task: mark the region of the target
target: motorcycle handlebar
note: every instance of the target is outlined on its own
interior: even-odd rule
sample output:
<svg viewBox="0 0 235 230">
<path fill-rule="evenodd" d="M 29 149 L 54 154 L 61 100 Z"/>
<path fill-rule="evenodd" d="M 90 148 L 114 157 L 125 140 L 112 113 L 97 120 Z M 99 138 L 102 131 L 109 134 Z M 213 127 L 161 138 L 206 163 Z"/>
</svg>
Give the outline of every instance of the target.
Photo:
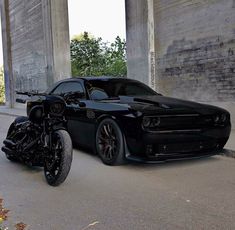
<svg viewBox="0 0 235 230">
<path fill-rule="evenodd" d="M 45 93 L 33 92 L 34 91 L 30 92 L 24 92 L 16 91 L 16 94 L 21 95 L 25 95 L 31 97 L 29 96 L 34 96 L 39 95 L 37 96 L 42 96 L 47 95 Z"/>
</svg>

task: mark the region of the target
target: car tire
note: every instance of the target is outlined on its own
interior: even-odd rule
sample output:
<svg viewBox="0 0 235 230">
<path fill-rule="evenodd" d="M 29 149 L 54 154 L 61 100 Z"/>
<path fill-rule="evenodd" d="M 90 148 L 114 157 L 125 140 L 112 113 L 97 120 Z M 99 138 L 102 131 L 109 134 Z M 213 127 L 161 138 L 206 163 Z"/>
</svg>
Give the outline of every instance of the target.
<svg viewBox="0 0 235 230">
<path fill-rule="evenodd" d="M 96 151 L 99 156 L 104 164 L 112 166 L 117 165 L 121 165 L 125 163 L 124 145 L 124 141 L 122 132 L 119 126 L 113 119 L 107 118 L 103 120 L 102 120 L 99 125 L 97 129 L 96 136 Z"/>
</svg>

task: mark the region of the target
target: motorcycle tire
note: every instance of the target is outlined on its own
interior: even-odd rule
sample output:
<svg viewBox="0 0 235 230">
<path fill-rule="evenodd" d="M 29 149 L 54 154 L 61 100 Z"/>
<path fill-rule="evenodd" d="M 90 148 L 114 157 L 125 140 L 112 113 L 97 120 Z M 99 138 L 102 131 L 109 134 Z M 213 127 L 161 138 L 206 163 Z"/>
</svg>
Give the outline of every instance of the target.
<svg viewBox="0 0 235 230">
<path fill-rule="evenodd" d="M 57 156 L 52 161 L 47 158 L 45 159 L 44 168 L 44 174 L 48 184 L 52 186 L 57 186 L 64 182 L 67 177 L 71 167 L 73 151 L 72 146 L 72 142 L 70 136 L 67 131 L 63 130 L 56 130 L 52 135 L 52 144 L 55 148 L 55 150 L 52 147 L 52 151 L 58 151 L 54 153 L 52 153 L 53 156 Z"/>
</svg>

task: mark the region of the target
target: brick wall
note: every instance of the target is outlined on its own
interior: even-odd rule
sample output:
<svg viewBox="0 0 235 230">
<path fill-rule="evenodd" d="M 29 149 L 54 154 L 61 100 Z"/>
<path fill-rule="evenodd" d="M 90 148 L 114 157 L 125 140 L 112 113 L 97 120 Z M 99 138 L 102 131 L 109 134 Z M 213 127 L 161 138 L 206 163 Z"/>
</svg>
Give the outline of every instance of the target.
<svg viewBox="0 0 235 230">
<path fill-rule="evenodd" d="M 157 76 L 157 87 L 162 94 L 200 101 L 235 101 L 235 0 L 206 0 L 202 1 L 198 0 L 187 1 L 183 0 L 154 0 L 155 18 L 155 29 L 156 39 L 155 44 L 156 48 Z"/>
</svg>

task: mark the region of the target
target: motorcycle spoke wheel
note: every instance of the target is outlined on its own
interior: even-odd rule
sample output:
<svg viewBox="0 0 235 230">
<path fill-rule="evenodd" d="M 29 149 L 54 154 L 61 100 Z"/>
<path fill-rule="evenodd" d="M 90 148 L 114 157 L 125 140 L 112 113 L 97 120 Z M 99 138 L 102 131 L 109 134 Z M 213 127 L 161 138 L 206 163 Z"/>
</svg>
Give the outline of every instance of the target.
<svg viewBox="0 0 235 230">
<path fill-rule="evenodd" d="M 66 179 L 71 167 L 72 157 L 72 144 L 71 139 L 67 131 L 63 130 L 59 130 L 55 132 L 54 132 L 52 136 L 52 149 L 51 151 L 45 159 L 44 169 L 44 173 L 47 181 L 49 185 L 53 186 L 57 186 L 61 184 Z"/>
<path fill-rule="evenodd" d="M 62 142 L 58 134 L 55 134 L 53 137 L 52 142 L 53 142 L 51 154 L 52 155 L 48 156 L 45 162 L 46 169 L 45 172 L 47 176 L 48 177 L 52 179 L 58 174 L 60 166 L 61 160 L 62 144 Z"/>
</svg>

